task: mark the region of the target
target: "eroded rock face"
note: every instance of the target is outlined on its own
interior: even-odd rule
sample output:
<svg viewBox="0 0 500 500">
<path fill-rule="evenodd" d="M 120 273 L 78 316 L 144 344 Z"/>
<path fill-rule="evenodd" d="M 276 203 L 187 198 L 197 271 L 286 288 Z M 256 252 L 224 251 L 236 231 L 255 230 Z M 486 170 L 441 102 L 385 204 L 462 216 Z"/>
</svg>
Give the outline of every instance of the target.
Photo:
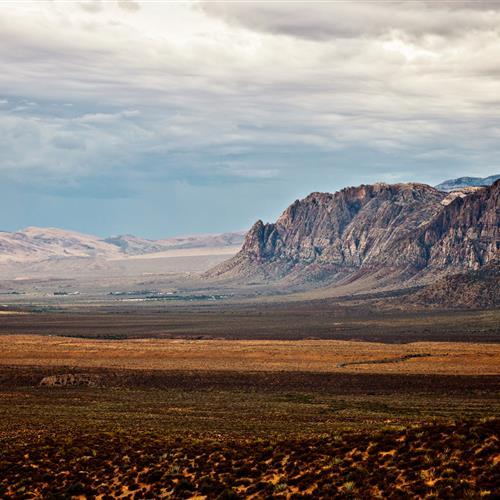
<svg viewBox="0 0 500 500">
<path fill-rule="evenodd" d="M 100 379 L 99 375 L 83 374 L 75 374 L 70 373 L 66 374 L 61 374 L 44 377 L 41 381 L 39 385 L 42 386 L 54 387 L 75 386 L 95 386 L 99 385 Z"/>
<path fill-rule="evenodd" d="M 446 269 L 452 272 L 463 270 L 477 270 L 486 265 L 498 263 L 500 251 L 500 180 L 491 186 L 476 192 L 464 198 L 458 198 L 448 205 L 429 223 L 418 237 L 418 241 L 426 254 L 426 267 L 433 269 Z"/>
<path fill-rule="evenodd" d="M 264 224 L 259 220 L 248 233 L 241 252 L 214 272 L 246 275 L 255 273 L 271 277 L 279 277 L 311 266 L 316 269 L 325 266 L 332 270 L 359 269 L 363 265 L 386 265 L 393 258 L 387 253 L 393 243 L 402 240 L 438 213 L 445 194 L 429 186 L 421 184 L 377 184 L 344 189 L 334 194 L 326 193 L 313 193 L 304 199 L 295 201 L 274 224 Z"/>
<path fill-rule="evenodd" d="M 291 275 L 304 276 L 325 274 L 332 277 L 362 271 L 372 272 L 384 269 L 398 272 L 405 277 L 433 270 L 450 271 L 477 269 L 499 257 L 499 181 L 492 186 L 477 191 L 463 198 L 458 197 L 446 205 L 442 203 L 448 194 L 423 184 L 378 184 L 344 189 L 334 194 L 314 193 L 290 205 L 275 223 L 265 224 L 259 219 L 248 233 L 241 251 L 234 257 L 211 271 L 210 276 L 234 277 L 258 277 L 266 279 L 276 279 Z"/>
</svg>

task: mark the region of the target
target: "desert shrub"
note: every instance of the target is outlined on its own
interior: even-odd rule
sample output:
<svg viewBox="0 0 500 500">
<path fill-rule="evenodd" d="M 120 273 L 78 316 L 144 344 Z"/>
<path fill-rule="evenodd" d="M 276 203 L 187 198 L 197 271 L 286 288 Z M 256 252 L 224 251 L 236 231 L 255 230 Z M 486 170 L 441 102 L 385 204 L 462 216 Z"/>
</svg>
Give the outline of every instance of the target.
<svg viewBox="0 0 500 500">
<path fill-rule="evenodd" d="M 241 498 L 238 494 L 231 489 L 225 489 L 221 494 L 217 496 L 217 500 L 237 500 Z"/>
<path fill-rule="evenodd" d="M 225 487 L 219 482 L 215 480 L 208 476 L 204 476 L 200 481 L 199 486 L 199 490 L 201 494 L 211 497 L 215 494 L 219 494 Z"/>
<path fill-rule="evenodd" d="M 347 481 L 349 482 L 345 482 L 342 486 L 343 490 L 348 493 L 354 492 L 354 491 L 356 488 L 356 484 L 352 481 Z"/>
<path fill-rule="evenodd" d="M 75 483 L 74 483 L 68 487 L 65 493 L 65 496 L 70 498 L 74 496 L 78 496 L 84 494 L 85 492 L 85 487 L 82 483 L 78 482 L 77 482 Z"/>
<path fill-rule="evenodd" d="M 288 487 L 286 483 L 283 483 L 281 482 L 274 485 L 274 493 L 280 493 L 286 491 Z"/>
<path fill-rule="evenodd" d="M 175 489 L 178 491 L 193 491 L 196 489 L 194 485 L 189 481 L 184 478 L 180 480 Z"/>
<path fill-rule="evenodd" d="M 150 471 L 145 475 L 144 482 L 148 483 L 149 484 L 155 483 L 161 480 L 163 476 L 163 471 L 158 469 Z"/>
</svg>

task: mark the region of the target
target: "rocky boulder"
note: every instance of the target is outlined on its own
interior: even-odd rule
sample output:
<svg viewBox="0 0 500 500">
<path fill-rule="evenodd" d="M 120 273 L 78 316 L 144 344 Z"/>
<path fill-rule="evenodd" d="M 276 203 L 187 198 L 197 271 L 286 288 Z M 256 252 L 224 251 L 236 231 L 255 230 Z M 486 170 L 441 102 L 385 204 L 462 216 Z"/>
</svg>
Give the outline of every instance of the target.
<svg viewBox="0 0 500 500">
<path fill-rule="evenodd" d="M 48 376 L 44 377 L 39 384 L 40 386 L 53 387 L 82 386 L 98 386 L 100 382 L 100 378 L 98 375 L 86 374 L 80 374 L 69 373 L 65 374 L 60 374 Z"/>
</svg>

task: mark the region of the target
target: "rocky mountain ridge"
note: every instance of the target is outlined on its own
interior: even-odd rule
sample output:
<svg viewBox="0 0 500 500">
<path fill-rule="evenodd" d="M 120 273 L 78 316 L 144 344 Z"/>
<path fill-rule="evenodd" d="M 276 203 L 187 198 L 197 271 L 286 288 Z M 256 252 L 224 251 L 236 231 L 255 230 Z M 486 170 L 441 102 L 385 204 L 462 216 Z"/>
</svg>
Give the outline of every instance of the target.
<svg viewBox="0 0 500 500">
<path fill-rule="evenodd" d="M 285 280 L 296 282 L 329 280 L 335 282 L 379 272 L 387 276 L 395 276 L 401 282 L 420 277 L 478 269 L 497 260 L 500 247 L 499 218 L 499 202 L 500 180 L 493 185 L 473 192 L 463 198 L 459 196 L 447 204 L 443 203 L 447 193 L 427 185 L 414 183 L 389 185 L 383 183 L 346 188 L 336 193 L 314 193 L 290 205 L 275 223 L 267 224 L 257 221 L 247 235 L 241 251 L 237 255 L 210 271 L 207 276 L 227 279 L 253 277 L 266 281 Z"/>
</svg>

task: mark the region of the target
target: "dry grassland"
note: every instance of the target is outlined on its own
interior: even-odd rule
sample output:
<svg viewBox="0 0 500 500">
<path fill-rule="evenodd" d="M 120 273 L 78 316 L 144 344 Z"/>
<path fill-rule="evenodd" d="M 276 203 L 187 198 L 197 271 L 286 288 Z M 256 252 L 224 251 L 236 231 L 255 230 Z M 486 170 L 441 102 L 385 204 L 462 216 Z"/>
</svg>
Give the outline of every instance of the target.
<svg viewBox="0 0 500 500">
<path fill-rule="evenodd" d="M 0 336 L 0 364 L 6 366 L 59 366 L 164 370 L 270 371 L 376 373 L 475 375 L 500 375 L 500 344 L 430 342 L 418 342 L 406 344 L 391 344 L 349 341 L 315 340 L 291 341 L 205 340 L 166 340 L 152 339 L 122 340 L 118 341 L 23 335 Z"/>
</svg>

